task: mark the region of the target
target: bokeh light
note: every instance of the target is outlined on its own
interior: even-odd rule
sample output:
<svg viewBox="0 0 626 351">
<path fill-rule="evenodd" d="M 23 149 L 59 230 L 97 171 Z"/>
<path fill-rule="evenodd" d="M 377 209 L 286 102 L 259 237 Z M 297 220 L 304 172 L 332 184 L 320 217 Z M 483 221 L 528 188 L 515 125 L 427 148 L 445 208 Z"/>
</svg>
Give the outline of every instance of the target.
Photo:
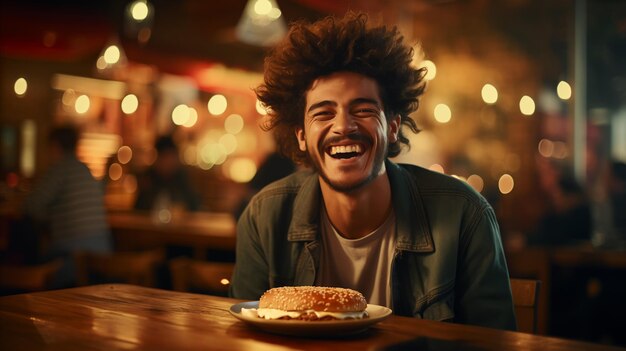
<svg viewBox="0 0 626 351">
<path fill-rule="evenodd" d="M 222 114 L 226 111 L 228 105 L 227 100 L 225 96 L 220 94 L 219 94 L 212 96 L 209 100 L 207 105 L 209 113 L 215 116 L 218 116 Z"/>
<path fill-rule="evenodd" d="M 570 84 L 565 81 L 560 81 L 557 86 L 557 95 L 563 100 L 567 100 L 571 98 L 572 94 L 572 89 L 570 85 Z"/>
<path fill-rule="evenodd" d="M 245 158 L 237 158 L 230 163 L 229 172 L 228 172 L 230 177 L 233 181 L 241 183 L 245 183 L 249 181 L 253 178 L 256 173 L 257 169 L 255 163 L 251 159 Z"/>
<path fill-rule="evenodd" d="M 15 81 L 14 86 L 14 91 L 16 95 L 21 96 L 25 95 L 26 92 L 28 87 L 28 83 L 26 79 L 22 77 L 20 77 Z"/>
<path fill-rule="evenodd" d="M 115 181 L 119 180 L 122 176 L 123 172 L 122 166 L 118 163 L 114 163 L 110 165 L 108 172 L 109 178 L 114 181 Z"/>
<path fill-rule="evenodd" d="M 133 153 L 131 148 L 128 146 L 123 146 L 118 149 L 117 155 L 118 161 L 122 164 L 127 164 L 132 158 Z"/>
<path fill-rule="evenodd" d="M 481 91 L 481 95 L 484 102 L 488 104 L 493 104 L 497 102 L 498 98 L 498 92 L 496 88 L 491 84 L 485 84 L 482 89 Z"/>
<path fill-rule="evenodd" d="M 434 116 L 436 121 L 440 123 L 447 123 L 451 120 L 451 116 L 452 117 L 450 108 L 445 104 L 442 103 L 437 105 L 436 106 L 434 110 Z"/>
<path fill-rule="evenodd" d="M 424 79 L 429 81 L 434 79 L 436 76 L 437 72 L 437 68 L 434 62 L 430 60 L 424 60 L 419 64 L 420 68 L 422 67 L 426 68 L 427 72 L 425 76 L 424 75 Z"/>
<path fill-rule="evenodd" d="M 499 191 L 503 194 L 508 194 L 513 190 L 514 186 L 514 180 L 512 176 L 508 174 L 504 174 L 499 178 L 498 185 Z"/>
<path fill-rule="evenodd" d="M 480 192 L 482 191 L 484 187 L 484 183 L 483 179 L 479 175 L 473 174 L 472 174 L 466 180 L 468 184 L 473 187 L 476 191 Z"/>
<path fill-rule="evenodd" d="M 535 104 L 534 100 L 530 97 L 526 95 L 520 99 L 519 106 L 521 113 L 527 116 L 530 116 L 534 114 L 535 110 Z"/>
<path fill-rule="evenodd" d="M 86 95 L 80 95 L 75 101 L 74 107 L 76 112 L 80 114 L 84 114 L 85 113 L 89 110 L 90 106 L 90 100 L 88 96 Z"/>
<path fill-rule="evenodd" d="M 244 121 L 242 116 L 237 114 L 231 114 L 225 119 L 224 124 L 225 131 L 231 134 L 236 134 L 240 132 L 243 128 L 244 126 Z"/>
<path fill-rule="evenodd" d="M 138 99 L 136 95 L 132 94 L 127 94 L 123 99 L 121 103 L 121 107 L 122 111 L 126 114 L 130 114 L 135 113 L 138 107 Z"/>
</svg>

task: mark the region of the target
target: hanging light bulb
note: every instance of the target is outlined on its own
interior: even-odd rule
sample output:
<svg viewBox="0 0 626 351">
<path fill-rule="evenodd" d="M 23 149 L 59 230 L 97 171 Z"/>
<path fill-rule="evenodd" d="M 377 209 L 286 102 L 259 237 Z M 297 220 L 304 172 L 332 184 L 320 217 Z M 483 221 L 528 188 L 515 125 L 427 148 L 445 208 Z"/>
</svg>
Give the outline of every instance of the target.
<svg viewBox="0 0 626 351">
<path fill-rule="evenodd" d="M 130 38 L 135 39 L 141 44 L 146 44 L 150 39 L 152 32 L 152 25 L 154 17 L 154 7 L 146 0 L 135 0 L 127 5 L 125 13 L 125 22 L 124 24 L 126 36 Z"/>
<path fill-rule="evenodd" d="M 285 35 L 287 28 L 281 12 L 274 0 L 248 0 L 242 16 L 237 26 L 236 31 L 237 37 L 242 41 L 249 44 L 261 46 L 271 46 L 277 43 Z"/>
<path fill-rule="evenodd" d="M 103 49 L 96 62 L 96 66 L 98 74 L 105 76 L 111 76 L 115 75 L 116 71 L 126 66 L 127 60 L 125 53 L 117 38 L 113 38 L 105 45 Z"/>
</svg>

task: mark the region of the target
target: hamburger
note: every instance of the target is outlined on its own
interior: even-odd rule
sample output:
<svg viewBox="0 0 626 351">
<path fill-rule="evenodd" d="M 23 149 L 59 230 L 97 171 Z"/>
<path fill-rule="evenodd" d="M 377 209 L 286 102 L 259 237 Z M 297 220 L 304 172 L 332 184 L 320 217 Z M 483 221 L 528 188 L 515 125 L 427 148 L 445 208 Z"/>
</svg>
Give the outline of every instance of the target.
<svg viewBox="0 0 626 351">
<path fill-rule="evenodd" d="M 267 290 L 260 298 L 257 314 L 259 318 L 272 319 L 315 321 L 332 320 L 357 319 L 367 318 L 367 302 L 361 293 L 351 289 L 331 287 L 296 286 L 294 287 L 280 287 Z"/>
</svg>

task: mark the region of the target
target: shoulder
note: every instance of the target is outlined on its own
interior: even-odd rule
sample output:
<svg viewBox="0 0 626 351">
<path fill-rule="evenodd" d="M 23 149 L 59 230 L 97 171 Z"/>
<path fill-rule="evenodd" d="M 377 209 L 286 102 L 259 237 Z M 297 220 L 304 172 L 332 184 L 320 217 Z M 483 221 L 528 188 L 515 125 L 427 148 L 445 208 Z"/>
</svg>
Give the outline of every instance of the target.
<svg viewBox="0 0 626 351">
<path fill-rule="evenodd" d="M 398 173 L 402 174 L 404 179 L 417 189 L 418 193 L 425 198 L 454 198 L 463 199 L 481 207 L 490 207 L 485 198 L 464 180 L 448 175 L 427 169 L 419 166 L 407 164 L 396 164 Z"/>
<path fill-rule="evenodd" d="M 297 211 L 298 204 L 307 203 L 311 202 L 313 194 L 319 187 L 317 180 L 317 174 L 308 170 L 302 170 L 294 173 L 286 177 L 271 183 L 262 189 L 252 197 L 245 212 L 254 218 L 263 218 L 267 221 L 271 221 L 271 219 L 287 218 Z M 310 207 L 307 204 L 306 208 Z"/>
<path fill-rule="evenodd" d="M 312 177 L 317 177 L 316 173 L 309 170 L 302 170 L 291 174 L 283 178 L 269 184 L 260 190 L 255 196 L 255 198 L 262 199 L 284 196 L 296 195 L 308 180 L 309 181 Z"/>
</svg>

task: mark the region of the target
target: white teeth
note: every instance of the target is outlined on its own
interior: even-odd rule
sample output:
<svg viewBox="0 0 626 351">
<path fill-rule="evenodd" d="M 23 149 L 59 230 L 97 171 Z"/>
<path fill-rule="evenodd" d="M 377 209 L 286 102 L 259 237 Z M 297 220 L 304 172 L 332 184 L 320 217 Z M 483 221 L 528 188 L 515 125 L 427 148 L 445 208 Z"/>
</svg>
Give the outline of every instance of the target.
<svg viewBox="0 0 626 351">
<path fill-rule="evenodd" d="M 361 153 L 361 146 L 357 144 L 353 145 L 331 146 L 330 155 L 334 155 L 340 153 Z"/>
</svg>

